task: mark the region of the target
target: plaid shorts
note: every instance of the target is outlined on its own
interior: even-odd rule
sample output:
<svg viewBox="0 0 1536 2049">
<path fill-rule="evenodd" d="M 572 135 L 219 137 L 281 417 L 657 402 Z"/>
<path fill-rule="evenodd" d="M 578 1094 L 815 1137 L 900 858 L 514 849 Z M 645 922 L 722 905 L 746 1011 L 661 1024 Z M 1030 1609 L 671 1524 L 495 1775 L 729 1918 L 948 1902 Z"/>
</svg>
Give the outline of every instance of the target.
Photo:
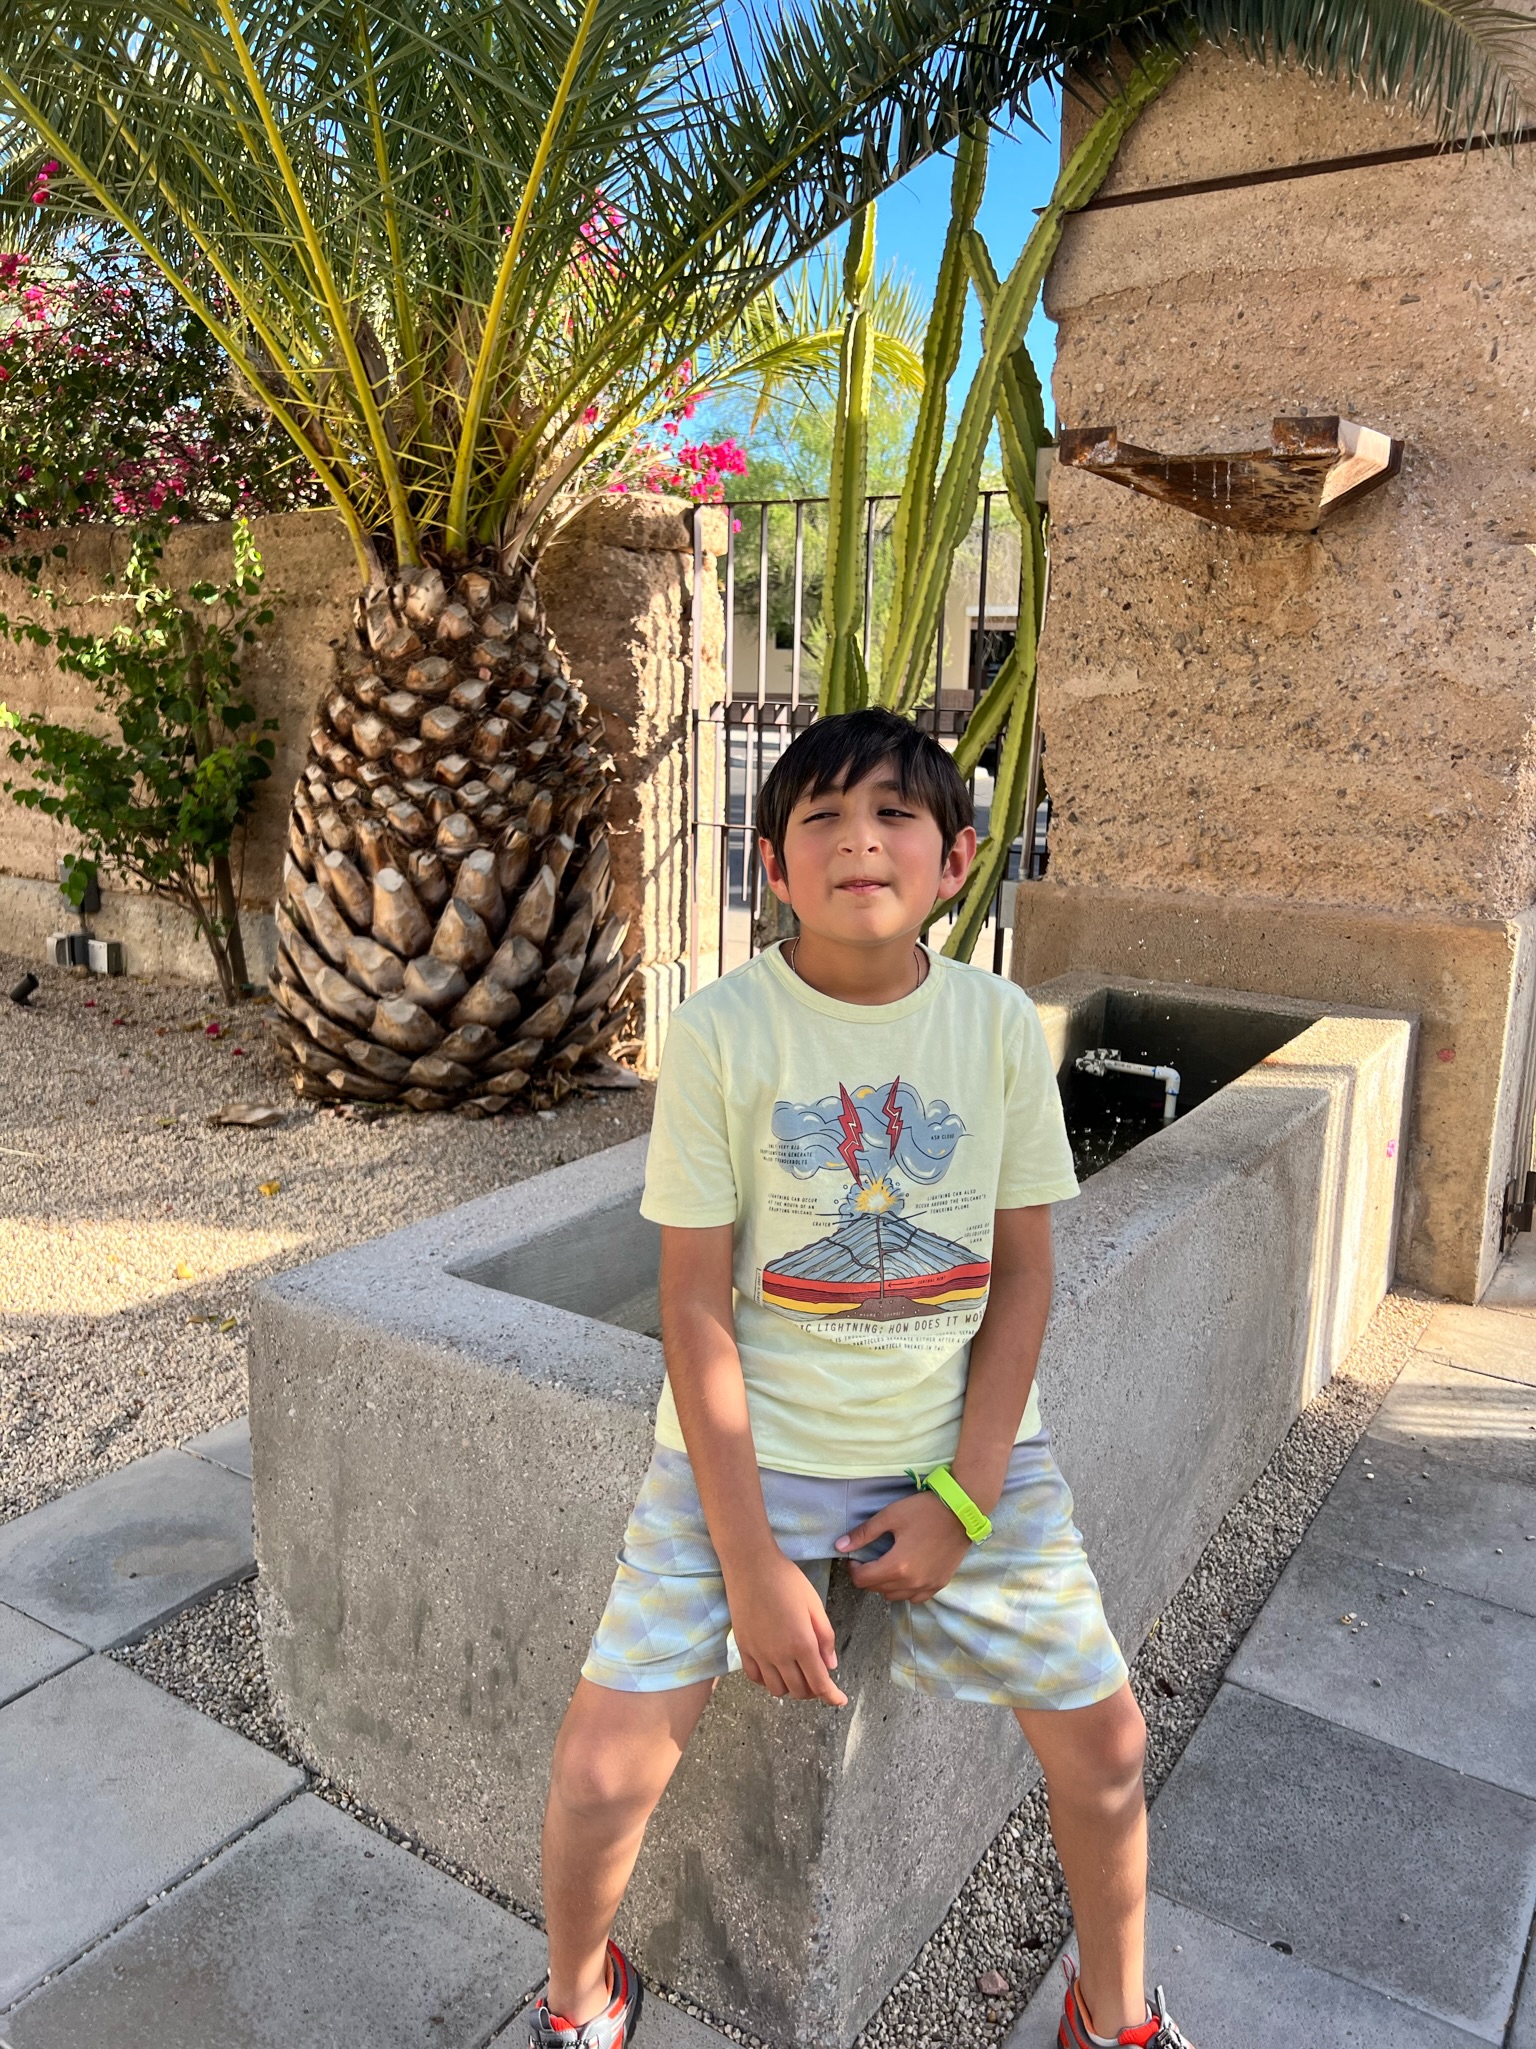
<svg viewBox="0 0 1536 2049">
<path fill-rule="evenodd" d="M 1026 1708 L 1073 1709 L 1108 1698 L 1126 1681 L 1127 1667 L 1104 1615 L 1100 1592 L 1072 1519 L 1072 1499 L 1044 1432 L 1015 1446 L 989 1540 L 969 1548 L 950 1582 L 927 1602 L 889 1601 L 892 1680 L 901 1687 L 951 1699 Z M 582 1672 L 589 1681 L 614 1690 L 646 1692 L 678 1688 L 740 1669 L 722 1577 L 686 1455 L 658 1445 L 624 1535 L 615 1581 Z M 835 1539 L 914 1488 L 909 1477 L 827 1478 L 761 1470 L 768 1520 L 781 1551 L 801 1566 L 825 1600 Z M 874 1558 L 893 1541 L 885 1537 L 851 1557 Z"/>
</svg>

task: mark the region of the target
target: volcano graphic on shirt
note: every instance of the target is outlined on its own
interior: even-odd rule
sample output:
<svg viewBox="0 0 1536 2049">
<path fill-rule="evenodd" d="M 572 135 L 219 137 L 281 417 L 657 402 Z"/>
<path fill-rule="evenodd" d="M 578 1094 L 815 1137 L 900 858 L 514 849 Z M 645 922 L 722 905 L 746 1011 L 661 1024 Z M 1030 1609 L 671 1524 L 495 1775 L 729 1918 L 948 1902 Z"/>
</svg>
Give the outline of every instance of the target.
<svg viewBox="0 0 1536 2049">
<path fill-rule="evenodd" d="M 772 1260 L 760 1273 L 760 1300 L 773 1307 L 817 1318 L 848 1316 L 878 1321 L 937 1314 L 972 1305 L 987 1296 L 990 1260 L 904 1215 L 908 1199 L 895 1170 L 899 1166 L 913 1179 L 930 1182 L 943 1178 L 965 1126 L 943 1103 L 926 1104 L 897 1077 L 886 1090 L 866 1086 L 811 1105 L 777 1104 L 774 1125 L 779 1161 L 802 1179 L 826 1170 L 848 1172 L 853 1184 L 839 1204 L 837 1229 Z"/>
</svg>

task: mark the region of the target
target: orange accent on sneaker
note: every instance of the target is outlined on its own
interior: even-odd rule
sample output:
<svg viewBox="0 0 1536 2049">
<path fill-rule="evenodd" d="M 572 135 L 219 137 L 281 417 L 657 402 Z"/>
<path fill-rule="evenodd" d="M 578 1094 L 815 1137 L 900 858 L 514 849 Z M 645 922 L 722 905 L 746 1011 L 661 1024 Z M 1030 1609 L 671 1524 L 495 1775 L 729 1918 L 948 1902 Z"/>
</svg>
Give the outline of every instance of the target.
<svg viewBox="0 0 1536 2049">
<path fill-rule="evenodd" d="M 1161 2025 L 1160 2019 L 1154 2014 L 1145 2023 L 1123 2030 L 1116 2039 L 1119 2045 L 1130 2045 L 1130 2049 L 1147 2049 L 1156 2042 Z"/>
</svg>

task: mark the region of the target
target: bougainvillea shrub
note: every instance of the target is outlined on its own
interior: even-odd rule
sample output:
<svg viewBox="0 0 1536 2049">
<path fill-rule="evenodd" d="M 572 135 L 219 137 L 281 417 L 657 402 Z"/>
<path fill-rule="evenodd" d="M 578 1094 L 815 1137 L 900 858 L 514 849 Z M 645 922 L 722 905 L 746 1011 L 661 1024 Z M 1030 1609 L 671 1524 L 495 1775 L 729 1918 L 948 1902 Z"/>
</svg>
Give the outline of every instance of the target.
<svg viewBox="0 0 1536 2049">
<path fill-rule="evenodd" d="M 93 253 L 79 262 L 10 251 L 0 255 L 0 541 L 45 528 L 100 522 L 128 524 L 204 521 L 318 503 L 323 495 L 288 441 L 238 389 L 217 345 L 146 265 L 134 257 Z"/>
</svg>

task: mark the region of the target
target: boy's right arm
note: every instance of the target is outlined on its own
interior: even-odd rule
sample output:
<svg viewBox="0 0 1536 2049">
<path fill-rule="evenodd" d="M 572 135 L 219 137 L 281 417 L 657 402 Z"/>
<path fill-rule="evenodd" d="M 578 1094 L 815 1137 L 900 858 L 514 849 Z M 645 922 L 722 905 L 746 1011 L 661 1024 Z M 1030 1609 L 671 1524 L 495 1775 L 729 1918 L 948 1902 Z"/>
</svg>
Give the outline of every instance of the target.
<svg viewBox="0 0 1536 2049">
<path fill-rule="evenodd" d="M 807 1577 L 778 1549 L 764 1506 L 733 1319 L 732 1266 L 734 1228 L 729 1224 L 701 1229 L 662 1226 L 661 1279 L 662 1335 L 672 1393 L 712 1542 L 720 1560 L 735 1635 L 746 1675 L 775 1695 L 847 1704 L 829 1675 L 836 1664 L 835 1637 L 822 1604 Z"/>
</svg>

